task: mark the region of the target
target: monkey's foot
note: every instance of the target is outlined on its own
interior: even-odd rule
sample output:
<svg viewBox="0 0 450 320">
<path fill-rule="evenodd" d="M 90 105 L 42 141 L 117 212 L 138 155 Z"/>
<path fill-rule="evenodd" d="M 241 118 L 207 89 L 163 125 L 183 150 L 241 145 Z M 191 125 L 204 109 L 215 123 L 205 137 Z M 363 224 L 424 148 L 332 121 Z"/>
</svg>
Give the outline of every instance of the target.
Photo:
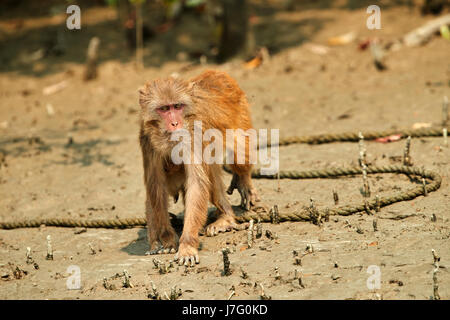
<svg viewBox="0 0 450 320">
<path fill-rule="evenodd" d="M 178 261 L 178 265 L 193 266 L 199 263 L 200 262 L 198 252 L 198 250 L 192 246 L 184 243 L 180 243 L 179 249 L 174 258 L 174 261 Z"/>
<path fill-rule="evenodd" d="M 231 195 L 236 188 L 241 196 L 241 207 L 246 210 L 250 210 L 250 207 L 256 205 L 256 202 L 260 201 L 259 197 L 255 188 L 252 187 L 250 182 L 244 183 L 240 177 L 236 174 L 233 174 L 233 177 L 229 187 L 226 192 Z"/>
<path fill-rule="evenodd" d="M 220 216 L 216 221 L 210 224 L 206 227 L 206 235 L 209 236 L 214 236 L 221 232 L 225 232 L 230 231 L 237 228 L 237 225 L 234 219 L 234 217 L 228 217 Z"/>
<path fill-rule="evenodd" d="M 174 233 L 169 233 L 164 236 L 160 237 L 161 241 L 153 241 L 151 245 L 150 246 L 150 250 L 146 252 L 146 255 L 164 254 L 175 253 L 176 251 L 178 239 L 177 235 Z"/>
</svg>

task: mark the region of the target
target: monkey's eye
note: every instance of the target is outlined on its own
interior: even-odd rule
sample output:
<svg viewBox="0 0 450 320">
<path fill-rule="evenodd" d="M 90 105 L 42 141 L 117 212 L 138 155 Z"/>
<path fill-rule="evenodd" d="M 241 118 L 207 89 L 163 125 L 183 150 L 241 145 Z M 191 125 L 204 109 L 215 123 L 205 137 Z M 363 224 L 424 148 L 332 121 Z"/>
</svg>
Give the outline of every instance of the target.
<svg viewBox="0 0 450 320">
<path fill-rule="evenodd" d="M 161 106 L 163 107 L 159 107 L 158 110 L 162 112 L 166 112 L 169 111 L 170 107 L 168 106 Z"/>
<path fill-rule="evenodd" d="M 176 110 L 179 110 L 183 108 L 185 106 L 182 104 L 175 104 L 174 107 Z"/>
</svg>

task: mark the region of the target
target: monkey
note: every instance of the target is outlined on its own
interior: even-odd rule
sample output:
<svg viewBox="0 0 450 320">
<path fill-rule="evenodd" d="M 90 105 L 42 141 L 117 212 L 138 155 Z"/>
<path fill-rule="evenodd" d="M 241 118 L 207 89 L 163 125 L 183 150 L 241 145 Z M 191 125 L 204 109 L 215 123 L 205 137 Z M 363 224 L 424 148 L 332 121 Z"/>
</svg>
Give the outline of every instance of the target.
<svg viewBox="0 0 450 320">
<path fill-rule="evenodd" d="M 202 121 L 202 131 L 209 129 L 217 129 L 225 138 L 227 129 L 253 129 L 248 101 L 245 94 L 234 79 L 224 72 L 213 70 L 207 70 L 199 75 L 188 80 L 172 77 L 150 81 L 139 89 L 140 119 L 139 139 L 142 155 L 146 197 L 145 208 L 147 224 L 147 235 L 150 248 L 147 254 L 176 253 L 174 258 L 179 264 L 192 265 L 199 263 L 198 249 L 200 232 L 206 223 L 208 205 L 210 201 L 217 209 L 218 216 L 216 221 L 206 226 L 206 236 L 213 236 L 233 229 L 236 225 L 235 214 L 225 193 L 232 194 L 235 188 L 241 195 L 241 206 L 248 210 L 259 198 L 251 179 L 252 164 L 249 160 L 250 149 L 247 135 L 244 141 L 249 151 L 245 153 L 245 161 L 236 161 L 236 150 L 238 143 L 234 143 L 234 160 L 230 166 L 233 174 L 230 186 L 226 191 L 222 179 L 222 168 L 220 164 L 202 162 L 174 163 L 171 156 L 176 141 L 171 140 L 172 135 L 183 128 L 193 136 L 195 121 Z M 168 211 L 168 200 L 170 196 L 177 200 L 180 192 L 183 196 L 185 210 L 183 230 L 180 239 L 170 223 Z M 206 146 L 202 142 L 202 150 Z M 238 140 L 238 134 L 233 138 Z"/>
</svg>

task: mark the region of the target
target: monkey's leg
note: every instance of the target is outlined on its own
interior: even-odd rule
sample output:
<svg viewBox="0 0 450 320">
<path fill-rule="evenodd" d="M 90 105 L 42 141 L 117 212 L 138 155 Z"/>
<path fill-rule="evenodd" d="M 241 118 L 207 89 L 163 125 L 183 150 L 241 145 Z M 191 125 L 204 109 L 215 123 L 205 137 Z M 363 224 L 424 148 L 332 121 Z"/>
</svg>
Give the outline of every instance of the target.
<svg viewBox="0 0 450 320">
<path fill-rule="evenodd" d="M 185 209 L 184 225 L 177 254 L 175 256 L 175 261 L 179 260 L 179 264 L 192 265 L 195 263 L 199 263 L 198 248 L 199 242 L 199 232 L 206 222 L 207 214 L 207 208 L 209 200 L 209 184 L 207 180 L 207 176 L 204 172 L 201 166 L 193 165 L 187 165 L 187 171 Z"/>
<path fill-rule="evenodd" d="M 174 253 L 177 247 L 178 237 L 171 224 L 168 212 L 168 194 L 163 182 L 163 179 L 158 179 L 159 175 L 154 175 L 147 181 L 147 195 L 146 208 L 147 232 L 150 249 L 146 254 Z"/>
<path fill-rule="evenodd" d="M 259 199 L 256 189 L 253 186 L 251 180 L 251 165 L 243 165 L 235 164 L 231 166 L 233 174 L 232 180 L 228 189 L 227 193 L 231 195 L 233 193 L 234 189 L 238 190 L 241 196 L 241 207 L 245 209 L 245 210 L 249 210 L 251 206 L 254 206 Z"/>
<path fill-rule="evenodd" d="M 206 229 L 206 236 L 214 236 L 221 232 L 225 232 L 230 231 L 237 226 L 235 219 L 234 213 L 225 193 L 225 188 L 221 179 L 221 173 L 222 169 L 218 166 L 217 167 L 211 176 L 212 186 L 211 198 L 213 204 L 217 209 L 219 213 L 219 216 L 216 221 L 208 225 Z"/>
</svg>

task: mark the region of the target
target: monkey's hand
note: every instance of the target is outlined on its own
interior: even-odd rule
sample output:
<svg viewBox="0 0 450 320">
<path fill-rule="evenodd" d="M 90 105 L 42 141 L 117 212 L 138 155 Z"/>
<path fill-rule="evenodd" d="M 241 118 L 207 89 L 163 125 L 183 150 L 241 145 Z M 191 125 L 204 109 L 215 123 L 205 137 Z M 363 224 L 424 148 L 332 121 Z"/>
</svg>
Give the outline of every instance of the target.
<svg viewBox="0 0 450 320">
<path fill-rule="evenodd" d="M 148 251 L 144 254 L 148 255 L 165 254 L 171 254 L 176 252 L 176 249 L 173 247 L 165 247 L 158 242 L 158 243 L 152 246 L 151 250 Z"/>
<path fill-rule="evenodd" d="M 174 261 L 178 261 L 178 265 L 193 266 L 199 263 L 200 262 L 198 252 L 198 250 L 194 247 L 188 244 L 184 243 L 180 243 L 179 249 L 174 258 Z"/>
<path fill-rule="evenodd" d="M 150 242 L 150 250 L 146 252 L 146 255 L 164 254 L 175 253 L 178 243 L 178 237 L 172 227 L 159 235 L 159 240 L 155 240 Z"/>
<path fill-rule="evenodd" d="M 214 236 L 221 232 L 225 232 L 230 231 L 237 228 L 237 225 L 233 217 L 225 216 L 220 216 L 216 221 L 210 224 L 206 227 L 206 235 L 209 236 Z"/>
<path fill-rule="evenodd" d="M 237 175 L 238 174 L 234 173 L 233 174 L 232 180 L 228 189 L 227 188 L 227 193 L 231 195 L 233 193 L 234 189 L 238 190 L 241 196 L 241 207 L 246 210 L 249 211 L 251 206 L 255 206 L 257 201 L 259 201 L 259 198 L 257 194 L 256 189 L 252 187 L 250 179 L 246 179 Z"/>
<path fill-rule="evenodd" d="M 147 251 L 145 254 L 148 255 L 165 254 L 174 253 L 177 251 L 173 248 L 169 249 L 170 248 L 165 248 L 161 246 L 160 246 L 155 249 Z"/>
</svg>

